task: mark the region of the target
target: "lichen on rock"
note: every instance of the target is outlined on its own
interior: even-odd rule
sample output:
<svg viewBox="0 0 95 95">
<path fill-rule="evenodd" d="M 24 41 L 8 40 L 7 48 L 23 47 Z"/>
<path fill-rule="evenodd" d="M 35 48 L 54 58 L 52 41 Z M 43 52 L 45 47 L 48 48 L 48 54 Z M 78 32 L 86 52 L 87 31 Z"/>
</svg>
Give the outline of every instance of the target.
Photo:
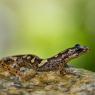
<svg viewBox="0 0 95 95">
<path fill-rule="evenodd" d="M 55 73 L 55 71 L 45 72 L 38 72 L 34 77 L 27 81 L 23 81 L 18 79 L 17 77 L 13 76 L 7 76 L 1 73 L 0 74 L 0 95 L 95 95 L 95 73 L 93 72 L 88 71 L 83 69 L 79 69 L 72 67 L 66 69 L 72 70 L 70 71 L 76 74 L 74 75 L 72 74 L 60 75 L 60 73 L 56 71 Z"/>
</svg>

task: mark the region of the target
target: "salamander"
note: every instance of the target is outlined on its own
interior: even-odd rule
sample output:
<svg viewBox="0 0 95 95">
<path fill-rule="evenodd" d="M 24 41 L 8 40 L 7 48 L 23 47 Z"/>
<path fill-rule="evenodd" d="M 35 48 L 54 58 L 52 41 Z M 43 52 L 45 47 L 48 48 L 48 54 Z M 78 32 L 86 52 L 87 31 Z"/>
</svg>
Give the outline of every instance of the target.
<svg viewBox="0 0 95 95">
<path fill-rule="evenodd" d="M 69 48 L 63 51 L 52 57 L 45 59 L 43 59 L 35 55 L 30 54 L 20 55 L 11 56 L 5 57 L 0 60 L 0 68 L 1 68 L 13 75 L 21 77 L 22 79 L 26 79 L 31 76 L 32 78 L 32 74 L 31 73 L 33 70 L 37 72 L 45 72 L 59 70 L 61 74 L 65 73 L 65 67 L 68 67 L 68 64 L 67 64 L 70 60 L 78 57 L 83 54 L 84 54 L 88 51 L 88 47 L 79 45 L 80 44 L 77 44 L 71 48 Z"/>
</svg>

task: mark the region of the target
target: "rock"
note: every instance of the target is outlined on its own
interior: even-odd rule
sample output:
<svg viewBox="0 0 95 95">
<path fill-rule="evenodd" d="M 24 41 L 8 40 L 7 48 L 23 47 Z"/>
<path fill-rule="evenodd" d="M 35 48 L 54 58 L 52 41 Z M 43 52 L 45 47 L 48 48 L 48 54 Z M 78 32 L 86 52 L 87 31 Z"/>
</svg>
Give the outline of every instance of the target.
<svg viewBox="0 0 95 95">
<path fill-rule="evenodd" d="M 60 73 L 56 71 L 56 72 L 51 71 L 49 72 L 39 72 L 35 75 L 36 76 L 27 81 L 18 81 L 20 80 L 16 77 L 10 76 L 10 77 L 5 75 L 5 76 L 0 73 L 0 95 L 95 95 L 95 73 L 93 72 L 82 69 L 79 69 L 72 67 L 66 69 L 69 69 L 72 73 L 76 73 L 74 74 L 69 74 L 63 75 L 65 76 L 58 74 Z"/>
</svg>

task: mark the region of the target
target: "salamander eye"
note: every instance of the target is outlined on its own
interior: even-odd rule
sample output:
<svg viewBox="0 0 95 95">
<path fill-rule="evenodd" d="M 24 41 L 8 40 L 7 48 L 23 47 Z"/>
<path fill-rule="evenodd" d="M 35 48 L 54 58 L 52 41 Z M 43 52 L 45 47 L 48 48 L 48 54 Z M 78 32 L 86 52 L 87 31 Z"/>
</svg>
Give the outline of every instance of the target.
<svg viewBox="0 0 95 95">
<path fill-rule="evenodd" d="M 80 44 L 76 44 L 75 46 L 76 48 L 80 48 L 81 47 Z"/>
<path fill-rule="evenodd" d="M 88 51 L 88 47 L 79 45 L 80 44 L 76 44 L 75 47 L 75 51 L 78 53 L 86 53 L 84 52 Z"/>
<path fill-rule="evenodd" d="M 84 47 L 78 44 L 75 45 L 76 50 L 80 51 L 84 49 Z"/>
<path fill-rule="evenodd" d="M 78 44 L 76 44 L 75 47 L 77 53 L 85 52 L 86 49 L 87 48 Z"/>
</svg>

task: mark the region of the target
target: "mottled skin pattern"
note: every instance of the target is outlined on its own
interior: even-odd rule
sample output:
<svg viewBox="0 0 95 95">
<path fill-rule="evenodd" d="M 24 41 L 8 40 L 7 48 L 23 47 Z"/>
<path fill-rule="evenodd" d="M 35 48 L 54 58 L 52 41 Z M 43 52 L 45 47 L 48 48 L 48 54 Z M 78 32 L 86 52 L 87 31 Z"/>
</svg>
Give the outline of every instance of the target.
<svg viewBox="0 0 95 95">
<path fill-rule="evenodd" d="M 32 70 L 37 70 L 38 66 L 38 64 L 43 60 L 37 56 L 33 55 L 29 54 L 31 55 L 21 55 L 13 56 L 5 57 L 0 60 L 0 67 L 4 69 L 4 70 L 9 72 L 10 74 L 18 76 L 22 79 L 28 80 L 26 79 L 31 78 L 28 76 L 32 75 L 31 70 L 34 69 Z M 30 71 L 30 75 L 29 73 Z"/>
<path fill-rule="evenodd" d="M 61 52 L 55 56 L 51 57 L 52 58 L 42 59 L 37 56 L 29 54 L 31 55 L 21 55 L 6 57 L 1 59 L 0 62 L 0 67 L 6 71 L 7 71 L 11 74 L 16 76 L 17 74 L 20 78 L 21 76 L 21 79 L 27 79 L 31 74 L 31 69 L 35 70 L 37 72 L 52 71 L 59 70 L 62 74 L 66 73 L 64 67 L 68 67 L 67 63 L 72 59 L 78 57 L 82 54 L 86 53 L 88 49 L 88 48 L 84 46 L 80 46 L 79 44 L 75 45 L 74 47 L 66 49 L 65 51 Z M 30 71 L 30 74 L 27 73 L 27 71 Z"/>
</svg>

